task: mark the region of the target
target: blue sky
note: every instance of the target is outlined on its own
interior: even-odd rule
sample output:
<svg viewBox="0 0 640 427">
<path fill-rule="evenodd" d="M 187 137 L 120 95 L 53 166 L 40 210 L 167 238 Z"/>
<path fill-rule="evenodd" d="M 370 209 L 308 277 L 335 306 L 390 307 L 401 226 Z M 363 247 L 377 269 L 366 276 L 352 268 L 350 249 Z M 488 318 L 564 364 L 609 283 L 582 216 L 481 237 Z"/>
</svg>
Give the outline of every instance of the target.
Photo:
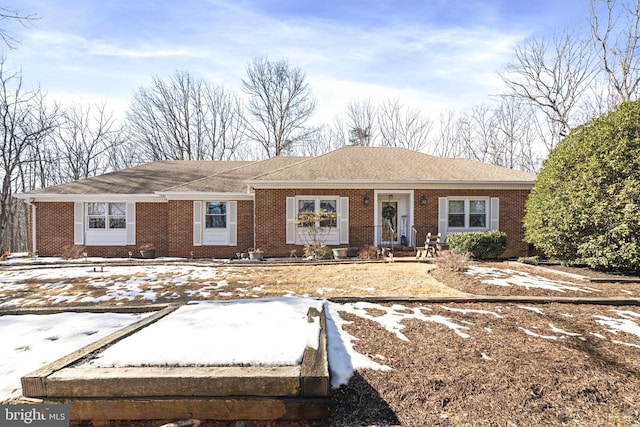
<svg viewBox="0 0 640 427">
<path fill-rule="evenodd" d="M 387 1 L 363 0 L 296 0 L 164 0 L 11 0 L 5 7 L 37 14 L 40 18 L 28 26 L 9 24 L 8 28 L 21 42 L 16 49 L 5 52 L 9 66 L 22 68 L 25 85 L 40 86 L 50 97 L 65 102 L 104 102 L 119 115 L 125 111 L 135 90 L 150 83 L 153 76 L 168 77 L 178 68 L 238 92 L 245 67 L 256 56 L 287 60 L 305 71 L 312 91 L 318 102 L 316 121 L 330 121 L 335 114 L 342 113 L 350 100 L 369 98 L 373 100 L 399 99 L 402 104 L 420 108 L 435 121 L 439 111 L 462 108 L 487 101 L 501 89 L 496 74 L 509 61 L 515 46 L 532 35 L 550 34 L 560 27 L 586 26 L 587 0 L 409 0 Z"/>
</svg>

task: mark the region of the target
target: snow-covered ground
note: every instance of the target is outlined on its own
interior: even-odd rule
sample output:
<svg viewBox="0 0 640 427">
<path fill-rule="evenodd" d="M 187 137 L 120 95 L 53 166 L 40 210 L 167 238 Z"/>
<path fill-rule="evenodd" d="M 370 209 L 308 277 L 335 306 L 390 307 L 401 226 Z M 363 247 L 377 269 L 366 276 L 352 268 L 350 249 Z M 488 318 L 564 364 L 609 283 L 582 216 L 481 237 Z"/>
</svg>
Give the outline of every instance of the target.
<svg viewBox="0 0 640 427">
<path fill-rule="evenodd" d="M 19 396 L 21 392 L 20 378 L 25 375 L 74 351 L 86 345 L 96 341 L 143 318 L 147 314 L 83 313 L 61 313 L 44 315 L 10 315 L 0 316 L 0 401 Z"/>
<path fill-rule="evenodd" d="M 571 282 L 554 280 L 550 280 L 543 277 L 519 271 L 508 269 L 502 269 L 490 267 L 476 266 L 470 266 L 465 273 L 480 278 L 482 283 L 505 287 L 523 287 L 527 289 L 532 289 L 537 288 L 562 293 L 570 290 L 580 292 L 587 294 L 600 292 L 600 290 L 586 286 L 578 286 Z"/>
<path fill-rule="evenodd" d="M 341 304 L 291 294 L 284 298 L 263 300 L 203 302 L 186 305 L 174 313 L 175 317 L 134 335 L 104 353 L 97 363 L 106 366 L 147 363 L 135 358 L 139 354 L 161 354 L 168 348 L 177 351 L 152 363 L 217 364 L 249 363 L 254 364 L 297 363 L 305 346 L 316 341 L 318 324 L 307 322 L 307 308 L 324 306 L 327 317 L 328 353 L 333 387 L 346 383 L 356 369 L 388 369 L 384 354 L 364 355 L 354 350 L 358 339 L 345 331 L 347 313 L 374 323 L 394 334 L 400 344 L 409 339 L 403 332 L 406 321 L 419 321 L 450 329 L 452 340 L 473 340 L 471 318 L 487 318 L 499 324 L 503 315 L 500 310 L 477 310 L 447 305 L 383 305 L 364 302 Z M 140 319 L 143 315 L 119 314 L 64 313 L 45 315 L 0 315 L 0 401 L 18 396 L 20 392 L 20 377 L 114 331 Z M 144 265 L 118 268 L 121 273 L 127 267 L 132 277 L 126 285 L 119 283 L 110 299 L 148 297 L 146 285 L 150 279 L 163 281 L 156 292 L 167 292 L 203 272 L 188 266 Z M 589 320 L 594 328 L 593 336 L 620 345 L 640 349 L 640 310 L 602 308 Z M 53 272 L 44 268 L 0 271 L 0 293 L 8 302 L 20 283 L 31 280 L 39 280 L 54 290 L 67 288 L 70 282 L 86 269 L 69 266 L 58 266 Z M 523 335 L 547 340 L 584 339 L 583 333 L 557 327 L 550 318 L 535 326 L 524 324 L 518 326 Z M 511 276 L 503 271 L 499 273 L 483 271 L 482 274 L 492 274 L 494 280 L 523 283 L 523 278 L 516 272 Z M 545 306 L 515 305 L 509 309 L 535 313 L 545 320 Z M 224 268 L 217 279 L 208 277 L 210 287 L 224 286 Z M 152 342 L 166 343 L 161 352 L 150 348 Z M 117 286 L 97 278 L 93 286 Z M 272 345 L 265 345 L 266 336 L 277 341 Z M 197 350 L 187 344 L 194 341 L 202 348 Z M 491 354 L 482 353 L 482 358 L 490 362 Z M 54 283 L 42 279 L 51 273 Z M 76 301 L 83 301 L 86 295 L 79 293 Z M 536 279 L 526 278 L 528 284 L 540 282 Z M 491 334 L 491 328 L 485 328 L 479 333 Z M 628 335 L 639 338 L 629 343 Z M 567 285 L 556 281 L 558 287 Z M 173 340 L 184 340 L 181 344 Z"/>
</svg>

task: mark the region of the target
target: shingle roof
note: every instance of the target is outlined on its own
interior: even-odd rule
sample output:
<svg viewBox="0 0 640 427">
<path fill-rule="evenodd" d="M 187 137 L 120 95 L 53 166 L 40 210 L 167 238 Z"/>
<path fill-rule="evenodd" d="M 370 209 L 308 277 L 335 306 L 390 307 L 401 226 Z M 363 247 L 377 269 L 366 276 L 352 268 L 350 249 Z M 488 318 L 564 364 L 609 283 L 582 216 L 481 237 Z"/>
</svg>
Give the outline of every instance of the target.
<svg viewBox="0 0 640 427">
<path fill-rule="evenodd" d="M 484 182 L 518 182 L 527 183 L 535 181 L 536 175 L 466 159 L 441 158 L 402 148 L 390 147 L 364 147 L 348 146 L 295 164 L 291 166 L 267 173 L 255 178 L 253 182 L 294 181 L 330 181 L 334 182 L 361 181 L 381 182 L 386 181 L 422 181 L 431 182 L 454 181 L 467 182 L 471 181 Z"/>
<path fill-rule="evenodd" d="M 85 179 L 33 191 L 26 193 L 35 195 L 44 194 L 152 194 L 157 191 L 161 191 L 176 185 L 193 181 L 215 174 L 223 173 L 229 170 L 253 163 L 244 161 L 158 161 Z"/>
<path fill-rule="evenodd" d="M 388 147 L 361 147 L 347 146 L 317 157 L 286 157 L 280 156 L 261 161 L 159 161 L 77 181 L 25 193 L 18 197 L 45 195 L 77 195 L 110 194 L 149 195 L 157 193 L 189 193 L 246 192 L 248 184 L 255 186 L 268 186 L 272 183 L 278 183 L 282 186 L 288 182 L 320 184 L 324 182 L 331 184 L 350 183 L 418 182 L 425 183 L 518 183 L 534 185 L 535 175 L 467 159 L 441 158 L 402 148 Z"/>
<path fill-rule="evenodd" d="M 246 180 L 270 172 L 279 170 L 284 167 L 290 166 L 310 158 L 306 157 L 278 156 L 261 161 L 253 162 L 230 170 L 218 172 L 197 180 L 169 188 L 160 193 L 211 192 L 247 192 L 247 187 Z"/>
</svg>

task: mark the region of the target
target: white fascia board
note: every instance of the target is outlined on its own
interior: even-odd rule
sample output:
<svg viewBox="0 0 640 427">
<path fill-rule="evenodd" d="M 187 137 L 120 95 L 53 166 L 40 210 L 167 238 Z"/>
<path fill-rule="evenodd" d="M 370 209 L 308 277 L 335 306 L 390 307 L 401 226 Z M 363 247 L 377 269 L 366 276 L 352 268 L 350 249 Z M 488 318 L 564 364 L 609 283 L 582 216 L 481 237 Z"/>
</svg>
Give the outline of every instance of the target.
<svg viewBox="0 0 640 427">
<path fill-rule="evenodd" d="M 226 192 L 156 192 L 167 200 L 207 200 L 226 201 L 249 200 L 254 200 L 254 194 L 241 192 L 243 193 L 234 192 L 236 193 Z"/>
<path fill-rule="evenodd" d="M 485 190 L 529 190 L 533 188 L 535 181 L 475 181 L 471 180 L 465 181 L 381 181 L 359 180 L 344 181 L 340 180 L 308 181 L 269 181 L 257 180 L 253 181 L 249 180 L 246 184 L 255 189 L 289 189 L 294 188 L 298 189 L 303 188 L 316 189 L 320 188 L 327 189 L 377 189 L 381 188 L 390 189 L 463 189 L 470 190 L 474 189 Z"/>
<path fill-rule="evenodd" d="M 167 202 L 165 198 L 156 194 L 115 194 L 111 193 L 105 194 L 35 194 L 24 193 L 13 196 L 16 198 L 31 202 L 113 202 L 138 202 L 142 203 L 147 202 Z"/>
</svg>

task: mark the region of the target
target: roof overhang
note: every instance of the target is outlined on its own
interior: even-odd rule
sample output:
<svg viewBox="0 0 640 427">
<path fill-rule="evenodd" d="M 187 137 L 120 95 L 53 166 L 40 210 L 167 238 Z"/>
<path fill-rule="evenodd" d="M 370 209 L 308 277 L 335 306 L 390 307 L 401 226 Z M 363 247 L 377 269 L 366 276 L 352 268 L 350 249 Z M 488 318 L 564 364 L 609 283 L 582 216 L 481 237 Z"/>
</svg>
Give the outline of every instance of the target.
<svg viewBox="0 0 640 427">
<path fill-rule="evenodd" d="M 530 190 L 534 187 L 535 181 L 480 181 L 476 180 L 454 181 L 447 180 L 439 181 L 430 181 L 418 180 L 414 181 L 400 180 L 396 181 L 392 180 L 379 181 L 363 180 L 316 180 L 312 181 L 304 180 L 295 181 L 291 180 L 279 180 L 275 181 L 259 180 L 249 180 L 246 184 L 255 189 L 283 189 L 287 188 L 332 189 L 377 189 L 381 188 L 390 189 L 420 189 L 425 190 L 429 189 L 484 190 Z"/>
<path fill-rule="evenodd" d="M 19 199 L 25 200 L 25 202 L 92 202 L 94 201 L 107 202 L 166 202 L 165 198 L 157 194 L 116 194 L 112 193 L 102 194 L 53 194 L 24 193 L 13 196 Z"/>
<path fill-rule="evenodd" d="M 168 200 L 205 200 L 226 201 L 249 200 L 254 200 L 254 196 L 252 193 L 240 192 L 157 192 L 157 194 Z"/>
</svg>

